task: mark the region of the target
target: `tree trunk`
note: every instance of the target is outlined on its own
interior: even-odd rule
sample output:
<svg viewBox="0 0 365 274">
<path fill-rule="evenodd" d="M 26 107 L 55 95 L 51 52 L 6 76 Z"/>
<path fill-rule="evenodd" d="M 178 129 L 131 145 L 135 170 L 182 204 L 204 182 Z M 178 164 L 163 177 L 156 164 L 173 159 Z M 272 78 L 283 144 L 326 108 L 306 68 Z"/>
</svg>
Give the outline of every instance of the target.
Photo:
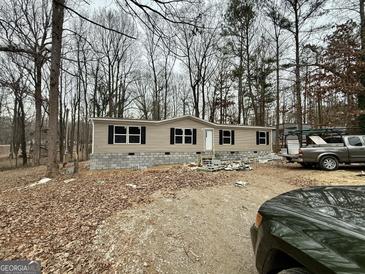
<svg viewBox="0 0 365 274">
<path fill-rule="evenodd" d="M 246 67 L 248 90 L 252 101 L 255 118 L 255 124 L 259 123 L 258 122 L 258 113 L 257 106 L 255 103 L 255 97 L 253 94 L 252 90 L 251 71 L 251 66 L 250 57 L 251 59 L 250 52 L 250 42 L 248 38 L 249 36 L 249 26 L 246 26 L 246 50 Z"/>
<path fill-rule="evenodd" d="M 206 107 L 206 102 L 205 87 L 205 77 L 203 77 L 202 82 L 202 87 L 201 91 L 202 97 L 202 117 L 201 117 L 204 121 L 205 117 Z"/>
<path fill-rule="evenodd" d="M 296 102 L 296 122 L 301 136 L 302 134 L 302 103 L 301 92 L 300 71 L 300 54 L 299 25 L 299 19 L 298 8 L 296 5 L 295 10 L 295 34 L 294 32 L 295 40 L 295 85 L 294 89 Z M 300 147 L 302 144 L 302 138 L 299 138 Z"/>
<path fill-rule="evenodd" d="M 160 106 L 159 96 L 159 92 L 158 81 L 155 64 L 154 57 L 155 56 L 151 56 L 151 60 L 153 76 L 154 86 L 154 93 L 152 107 L 152 119 L 155 120 L 160 120 L 160 113 L 159 108 L 160 110 L 159 104 Z"/>
<path fill-rule="evenodd" d="M 194 85 L 193 89 L 193 93 L 194 105 L 194 113 L 195 117 L 199 117 L 200 115 L 199 111 L 198 96 L 196 91 L 196 87 Z"/>
<path fill-rule="evenodd" d="M 20 141 L 22 157 L 22 162 L 23 166 L 26 166 L 27 164 L 26 138 L 25 131 L 25 114 L 23 100 L 22 95 L 19 95 L 18 102 L 19 100 L 19 105 L 18 103 L 19 109 L 20 118 L 19 116 L 20 137 Z"/>
<path fill-rule="evenodd" d="M 321 103 L 322 99 L 321 97 L 322 97 L 320 93 L 318 93 L 317 96 L 317 106 L 318 110 L 317 111 L 318 119 L 317 124 L 318 122 L 318 128 L 322 128 L 322 101 Z"/>
<path fill-rule="evenodd" d="M 168 84 L 169 86 L 168 79 L 169 81 L 168 76 L 168 57 L 165 57 L 164 68 L 165 87 L 164 98 L 164 119 L 167 119 L 167 105 L 168 99 L 167 101 L 168 91 Z"/>
<path fill-rule="evenodd" d="M 81 101 L 81 86 L 80 79 L 78 79 L 78 86 L 77 90 L 78 94 L 77 101 L 77 128 L 76 135 L 76 155 L 75 168 L 74 172 L 77 173 L 79 165 L 78 164 L 80 160 L 80 123 L 81 117 L 80 119 Z"/>
<path fill-rule="evenodd" d="M 242 46 L 240 49 L 240 60 L 239 67 L 238 86 L 238 124 L 241 124 L 241 117 L 242 119 L 242 124 L 244 119 L 243 108 L 243 57 Z"/>
<path fill-rule="evenodd" d="M 108 56 L 108 97 L 109 95 L 108 100 L 109 108 L 108 115 L 109 117 L 113 117 L 113 95 L 112 88 L 112 75 L 111 73 L 112 67 Z"/>
<path fill-rule="evenodd" d="M 85 82 L 84 95 L 85 114 L 84 123 L 84 155 L 83 159 L 86 160 L 88 160 L 88 154 L 89 136 L 89 123 L 88 125 L 89 113 L 88 108 L 89 108 L 88 104 L 87 95 L 87 85 Z M 86 65 L 86 62 L 85 63 Z"/>
<path fill-rule="evenodd" d="M 74 160 L 74 145 L 75 135 L 76 119 L 76 115 L 77 105 L 76 98 L 75 98 L 71 112 L 71 129 L 69 139 L 69 145 L 68 152 L 69 150 L 70 159 Z"/>
<path fill-rule="evenodd" d="M 18 114 L 18 101 L 17 96 L 15 96 L 14 103 L 13 121 L 12 136 L 12 145 L 13 157 L 15 157 L 15 167 L 17 167 L 18 157 L 19 144 L 18 140 L 19 135 L 18 130 L 19 130 L 18 121 L 19 123 Z"/>
<path fill-rule="evenodd" d="M 95 74 L 94 84 L 93 101 L 93 117 L 96 117 L 96 113 L 97 97 L 98 83 L 99 67 L 99 62 L 101 61 L 97 60 L 97 64 Z"/>
<path fill-rule="evenodd" d="M 33 162 L 36 166 L 40 164 L 41 152 L 41 134 L 42 114 L 42 110 L 41 112 L 42 104 L 42 64 L 40 60 L 38 55 L 35 59 L 36 75 L 34 99 L 35 99 L 35 120 L 34 141 L 34 145 Z"/>
<path fill-rule="evenodd" d="M 279 148 L 280 144 L 279 145 L 280 137 L 279 132 L 280 116 L 280 69 L 279 67 L 280 63 L 279 56 L 280 52 L 279 43 L 279 38 L 277 34 L 276 36 L 276 125 L 275 144 L 275 149 L 278 153 L 280 150 Z"/>
<path fill-rule="evenodd" d="M 365 4 L 365 0 L 359 0 L 360 12 L 360 20 L 361 28 L 360 32 L 361 42 L 361 61 L 365 62 L 365 13 L 364 9 Z M 358 98 L 358 109 L 361 110 L 365 110 L 365 73 L 363 72 L 361 76 L 361 81 L 363 88 L 363 90 L 359 93 Z M 365 128 L 365 114 L 360 114 L 358 119 L 359 125 L 364 131 Z"/>
<path fill-rule="evenodd" d="M 58 173 L 57 145 L 58 117 L 58 109 L 59 87 L 60 66 L 62 42 L 62 38 L 64 15 L 64 4 L 65 0 L 53 0 L 52 5 L 52 38 L 51 61 L 50 79 L 49 110 L 48 142 L 48 154 L 47 177 L 55 177 Z"/>
<path fill-rule="evenodd" d="M 60 85 L 59 104 L 59 159 L 62 164 L 64 161 L 64 124 L 63 113 L 62 96 L 63 98 L 62 91 L 62 85 L 63 87 L 62 80 L 62 75 L 61 73 L 60 80 Z"/>
</svg>

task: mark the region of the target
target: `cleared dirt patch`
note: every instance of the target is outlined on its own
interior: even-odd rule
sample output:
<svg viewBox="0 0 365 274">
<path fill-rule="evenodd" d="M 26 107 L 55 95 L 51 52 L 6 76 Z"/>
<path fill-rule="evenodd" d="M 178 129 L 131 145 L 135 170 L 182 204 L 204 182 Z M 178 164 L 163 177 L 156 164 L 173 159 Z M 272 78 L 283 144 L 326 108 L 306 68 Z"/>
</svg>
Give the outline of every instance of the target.
<svg viewBox="0 0 365 274">
<path fill-rule="evenodd" d="M 246 187 L 242 188 L 236 187 L 232 184 L 201 190 L 183 190 L 173 197 L 156 197 L 155 201 L 147 206 L 129 210 L 114 214 L 104 224 L 98 228 L 95 244 L 95 252 L 97 252 L 113 265 L 113 270 L 119 273 L 255 273 L 249 229 L 253 222 L 257 208 L 265 200 L 280 192 L 291 189 L 290 185 L 277 183 L 270 184 L 262 179 L 251 183 Z"/>
<path fill-rule="evenodd" d="M 295 164 L 277 164 L 275 170 L 276 170 L 276 174 L 290 183 L 293 184 L 305 186 L 316 185 L 350 185 L 365 184 L 365 176 L 357 176 L 363 171 L 365 171 L 365 165 L 345 166 L 341 166 L 339 170 L 329 172 L 316 169 L 307 169 L 303 168 L 299 165 Z M 281 175 L 277 172 L 282 173 Z"/>
<path fill-rule="evenodd" d="M 259 205 L 264 201 L 278 194 L 298 187 L 322 184 L 340 183 L 346 174 L 346 184 L 362 183 L 362 177 L 355 176 L 362 170 L 348 170 L 333 172 L 325 172 L 317 170 L 306 170 L 294 165 L 274 164 L 272 165 L 255 165 L 253 171 L 245 172 L 217 172 L 211 173 L 195 171 L 180 167 L 167 167 L 135 171 L 129 170 L 88 171 L 83 168 L 78 176 L 61 176 L 43 185 L 25 188 L 40 179 L 44 173 L 44 167 L 22 169 L 0 172 L 0 259 L 36 259 L 41 261 L 44 273 L 109 273 L 114 271 L 125 273 L 255 273 L 249 231 Z M 233 186 L 238 180 L 250 183 L 246 187 L 240 188 Z M 76 180 L 64 182 L 72 178 Z"/>
</svg>

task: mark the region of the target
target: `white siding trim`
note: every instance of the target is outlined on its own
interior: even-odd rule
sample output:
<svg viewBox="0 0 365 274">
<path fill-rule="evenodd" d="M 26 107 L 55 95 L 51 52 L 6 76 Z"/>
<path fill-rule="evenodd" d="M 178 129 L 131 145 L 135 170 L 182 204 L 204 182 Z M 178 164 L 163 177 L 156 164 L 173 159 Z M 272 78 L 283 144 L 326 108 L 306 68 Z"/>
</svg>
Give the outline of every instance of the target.
<svg viewBox="0 0 365 274">
<path fill-rule="evenodd" d="M 159 121 L 151 120 L 126 119 L 110 118 L 90 118 L 91 120 L 96 121 L 106 121 L 118 123 L 124 122 L 139 123 L 146 123 L 154 125 L 157 125 L 165 123 L 172 122 L 177 120 L 181 120 L 188 119 L 199 122 L 203 124 L 209 125 L 214 127 L 225 128 L 238 128 L 257 129 L 268 130 L 272 130 L 276 129 L 274 127 L 252 126 L 242 125 L 220 124 L 213 123 L 190 115 L 184 115 L 186 116 L 182 116 L 168 119 Z"/>
</svg>

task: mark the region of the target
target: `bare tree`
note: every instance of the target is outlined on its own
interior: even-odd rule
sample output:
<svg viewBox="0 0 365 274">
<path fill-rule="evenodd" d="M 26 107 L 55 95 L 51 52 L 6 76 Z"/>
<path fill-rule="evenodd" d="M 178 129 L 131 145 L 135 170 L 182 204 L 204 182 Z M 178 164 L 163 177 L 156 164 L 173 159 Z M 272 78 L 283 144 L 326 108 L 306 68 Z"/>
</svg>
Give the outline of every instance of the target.
<svg viewBox="0 0 365 274">
<path fill-rule="evenodd" d="M 128 37 L 95 26 L 94 30 L 97 39 L 92 43 L 98 57 L 101 70 L 98 74 L 103 73 L 106 80 L 105 84 L 108 94 L 108 115 L 112 117 L 118 117 L 123 118 L 128 99 L 127 88 L 131 81 L 134 63 L 130 55 L 133 49 L 133 41 Z M 121 32 L 131 35 L 135 35 L 136 31 L 132 22 L 124 14 L 116 11 L 103 9 L 95 17 L 96 21 L 105 26 L 112 27 Z"/>
<path fill-rule="evenodd" d="M 361 51 L 362 53 L 360 58 L 363 63 L 365 60 L 365 0 L 359 0 L 359 4 L 360 24 L 360 31 Z M 365 90 L 363 90 L 358 96 L 358 107 L 360 111 L 364 111 L 365 109 Z M 365 114 L 361 113 L 360 113 L 359 117 L 359 121 L 360 127 L 365 128 Z M 364 88 L 365 86 L 365 72 L 363 72 L 361 77 L 361 81 Z"/>
<path fill-rule="evenodd" d="M 150 91 L 154 89 L 150 87 L 152 82 L 150 78 L 151 78 L 151 74 L 147 73 L 140 72 L 140 76 L 139 77 L 134 83 L 135 104 L 138 110 L 141 114 L 142 119 L 146 119 L 147 120 L 150 118 L 153 106 L 153 102 L 152 101 L 153 95 L 150 94 Z"/>
<path fill-rule="evenodd" d="M 13 53 L 9 53 L 6 57 L 1 60 L 2 65 L 1 69 L 2 73 L 0 75 L 0 87 L 10 90 L 14 101 L 12 105 L 13 109 L 12 139 L 11 149 L 13 157 L 15 157 L 15 166 L 17 166 L 18 152 L 20 148 L 23 166 L 27 165 L 28 156 L 27 155 L 27 143 L 25 131 L 26 123 L 25 102 L 28 95 L 30 93 L 28 89 L 29 81 L 29 75 L 24 67 L 25 59 L 19 56 L 15 56 Z"/>
<path fill-rule="evenodd" d="M 179 49 L 179 58 L 184 65 L 188 73 L 190 86 L 193 98 L 193 104 L 194 114 L 197 118 L 206 115 L 201 113 L 201 98 L 204 102 L 204 84 L 206 81 L 209 74 L 206 69 L 208 68 L 207 64 L 209 63 L 208 59 L 213 58 L 218 49 L 216 46 L 218 43 L 219 38 L 218 33 L 218 22 L 214 22 L 215 17 L 212 14 L 216 11 L 213 6 L 203 7 L 198 7 L 197 12 L 201 14 L 205 14 L 205 17 L 200 17 L 200 23 L 212 26 L 209 28 L 197 29 L 188 25 L 178 25 L 177 30 L 177 45 Z"/>
<path fill-rule="evenodd" d="M 275 116 L 276 126 L 275 145 L 275 149 L 278 150 L 280 146 L 279 142 L 280 140 L 279 128 L 280 122 L 280 88 L 280 64 L 281 52 L 282 52 L 281 48 L 282 44 L 281 41 L 282 31 L 290 27 L 290 23 L 285 16 L 285 9 L 280 1 L 273 4 L 268 4 L 266 12 L 266 16 L 268 17 L 272 24 L 272 28 L 274 31 L 273 35 L 270 35 L 273 37 L 275 44 L 275 53 L 276 75 L 276 107 Z M 270 29 L 267 33 L 271 33 Z"/>
<path fill-rule="evenodd" d="M 146 37 L 145 48 L 148 60 L 148 65 L 151 70 L 151 76 L 153 83 L 153 89 L 152 112 L 152 120 L 161 120 L 161 93 L 162 89 L 161 80 L 162 68 L 158 64 L 158 57 L 160 54 L 160 50 L 158 45 L 160 41 L 161 37 L 154 30 L 150 31 L 147 29 L 146 33 Z"/>
<path fill-rule="evenodd" d="M 301 34 L 305 29 L 306 25 L 310 20 L 314 18 L 322 15 L 322 9 L 327 1 L 328 0 L 285 0 L 284 2 L 287 4 L 288 10 L 291 14 L 289 19 L 291 23 L 287 28 L 292 34 L 294 39 L 295 53 L 295 86 L 294 84 L 296 122 L 298 126 L 298 130 L 301 132 L 303 127 L 302 126 L 303 122 L 302 99 L 301 76 L 300 72 L 301 64 L 300 50 L 301 46 Z M 302 138 L 299 138 L 300 143 L 302 142 Z"/>
<path fill-rule="evenodd" d="M 39 164 L 40 158 L 42 107 L 42 68 L 47 60 L 48 52 L 47 46 L 50 44 L 49 36 L 51 24 L 51 11 L 47 1 L 41 0 L 16 0 L 12 1 L 4 0 L 0 13 L 0 30 L 1 34 L 0 45 L 0 51 L 12 52 L 23 55 L 33 62 L 33 67 L 27 67 L 34 83 L 35 118 L 34 137 L 35 140 L 33 158 L 35 164 Z"/>
<path fill-rule="evenodd" d="M 58 165 L 57 143 L 58 137 L 58 118 L 59 86 L 60 66 L 61 60 L 62 38 L 64 15 L 64 0 L 53 0 L 52 5 L 52 39 L 51 62 L 50 83 L 49 106 L 49 115 L 48 138 L 48 155 L 47 176 L 52 177 L 56 176 L 59 170 Z"/>
</svg>

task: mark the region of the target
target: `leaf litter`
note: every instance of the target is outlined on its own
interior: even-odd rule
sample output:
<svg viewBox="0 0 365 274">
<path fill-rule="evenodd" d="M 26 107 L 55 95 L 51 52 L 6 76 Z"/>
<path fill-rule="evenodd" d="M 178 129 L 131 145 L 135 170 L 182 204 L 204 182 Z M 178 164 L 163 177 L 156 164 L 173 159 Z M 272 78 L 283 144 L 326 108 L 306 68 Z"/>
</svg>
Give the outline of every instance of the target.
<svg viewBox="0 0 365 274">
<path fill-rule="evenodd" d="M 44 273 L 65 273 L 69 272 L 96 273 L 107 273 L 111 266 L 109 262 L 95 255 L 93 251 L 93 240 L 98 226 L 106 219 L 114 213 L 140 204 L 152 202 L 152 193 L 159 192 L 170 197 L 178 190 L 184 188 L 190 188 L 199 189 L 231 182 L 239 177 L 239 172 L 233 172 L 228 174 L 224 172 L 206 173 L 195 171 L 185 167 L 169 167 L 134 171 L 125 170 L 90 171 L 83 169 L 77 176 L 63 175 L 37 187 L 27 187 L 41 178 L 40 168 L 34 168 L 34 175 L 31 168 L 27 169 L 25 183 L 17 175 L 17 171 L 8 172 L 9 177 L 3 185 L 4 178 L 0 180 L 6 191 L 0 192 L 0 260 L 26 259 L 39 260 Z M 20 171 L 19 176 L 25 176 Z"/>
</svg>

